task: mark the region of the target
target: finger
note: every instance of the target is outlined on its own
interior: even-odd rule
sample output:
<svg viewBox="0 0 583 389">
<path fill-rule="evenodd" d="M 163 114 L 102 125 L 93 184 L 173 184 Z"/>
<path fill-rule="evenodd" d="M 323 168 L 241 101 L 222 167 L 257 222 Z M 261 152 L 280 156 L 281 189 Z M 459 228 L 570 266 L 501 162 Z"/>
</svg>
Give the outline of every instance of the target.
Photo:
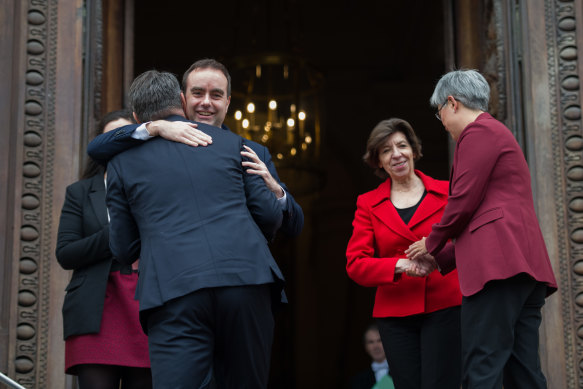
<svg viewBox="0 0 583 389">
<path fill-rule="evenodd" d="M 189 146 L 196 147 L 199 145 L 197 141 L 194 141 L 190 139 L 184 138 L 180 138 L 182 139 L 178 139 L 178 141 L 185 144 Z"/>
<path fill-rule="evenodd" d="M 416 242 L 412 244 L 405 250 L 406 255 L 407 254 L 414 251 L 418 249 L 418 242 Z"/>
<path fill-rule="evenodd" d="M 246 169 L 245 171 L 250 174 L 253 174 L 263 176 L 264 174 L 264 172 L 260 170 L 252 169 Z"/>
<path fill-rule="evenodd" d="M 252 151 L 241 151 L 241 153 L 242 155 L 247 157 L 254 161 L 256 163 L 260 163 L 262 162 L 256 154 L 250 149 L 246 146 L 243 146 Z"/>
<path fill-rule="evenodd" d="M 197 129 L 194 129 L 193 132 L 194 136 L 202 140 L 204 140 L 208 142 L 212 142 L 212 137 L 209 135 Z"/>
<path fill-rule="evenodd" d="M 202 146 L 206 146 L 209 144 L 204 140 L 202 140 L 195 137 L 187 137 L 185 136 L 178 140 L 181 142 L 191 146 L 196 146 L 200 145 Z"/>
<path fill-rule="evenodd" d="M 210 143 L 205 140 L 196 138 L 195 138 L 190 141 L 198 145 L 206 146 Z"/>
<path fill-rule="evenodd" d="M 256 155 L 253 154 L 249 152 L 245 151 L 241 151 L 240 154 L 250 159 L 257 161 Z"/>
<path fill-rule="evenodd" d="M 243 146 L 248 152 L 253 154 L 256 155 L 255 151 L 246 145 L 243 145 Z"/>
<path fill-rule="evenodd" d="M 411 260 L 418 260 L 420 256 L 420 254 L 416 251 L 418 250 L 415 250 L 408 254 L 408 258 Z"/>
<path fill-rule="evenodd" d="M 243 164 L 243 166 L 246 170 L 248 172 L 252 170 L 256 173 L 253 174 L 259 174 L 264 175 L 266 171 L 265 170 L 258 167 L 254 166 L 251 164 Z"/>
<path fill-rule="evenodd" d="M 242 161 L 242 165 L 245 166 L 251 166 L 255 168 L 260 169 L 266 170 L 264 165 L 262 163 L 258 163 L 253 161 Z"/>
</svg>

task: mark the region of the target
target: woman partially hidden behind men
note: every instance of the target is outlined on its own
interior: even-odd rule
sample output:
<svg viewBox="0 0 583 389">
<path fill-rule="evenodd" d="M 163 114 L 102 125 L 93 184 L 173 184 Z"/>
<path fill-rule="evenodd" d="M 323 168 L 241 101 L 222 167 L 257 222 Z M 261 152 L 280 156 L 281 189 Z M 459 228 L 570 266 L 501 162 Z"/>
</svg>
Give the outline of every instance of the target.
<svg viewBox="0 0 583 389">
<path fill-rule="evenodd" d="M 89 160 L 81 179 L 67 187 L 66 196 L 61 215 L 58 234 L 56 255 L 59 264 L 65 269 L 74 271 L 68 287 L 63 306 L 63 317 L 65 344 L 65 373 L 78 376 L 79 389 L 148 389 L 152 386 L 147 339 L 140 326 L 138 316 L 138 303 L 134 298 L 138 274 L 131 266 L 125 266 L 116 261 L 109 249 L 109 218 L 105 202 L 106 171 L 93 161 Z M 134 122 L 131 112 L 123 110 L 108 113 L 101 119 L 97 135 Z"/>
</svg>

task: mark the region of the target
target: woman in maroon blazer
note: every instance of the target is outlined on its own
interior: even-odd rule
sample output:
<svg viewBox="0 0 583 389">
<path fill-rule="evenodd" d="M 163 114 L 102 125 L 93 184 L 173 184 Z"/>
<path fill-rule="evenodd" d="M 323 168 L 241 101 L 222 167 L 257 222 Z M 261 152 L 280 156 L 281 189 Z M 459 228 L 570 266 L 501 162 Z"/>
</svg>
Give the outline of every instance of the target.
<svg viewBox="0 0 583 389">
<path fill-rule="evenodd" d="M 370 134 L 364 159 L 384 181 L 379 187 L 358 197 L 352 235 L 347 248 L 347 272 L 350 278 L 362 286 L 377 288 L 373 313 L 378 323 L 383 344 L 396 388 L 401 389 L 418 389 L 423 388 L 458 389 L 460 385 L 461 352 L 460 345 L 460 312 L 461 296 L 456 270 L 444 276 L 430 268 L 426 277 L 415 277 L 405 274 L 412 268 L 404 252 L 411 244 L 430 233 L 432 224 L 439 221 L 446 205 L 449 182 L 436 180 L 414 169 L 415 160 L 421 157 L 421 145 L 410 124 L 403 120 L 394 118 L 379 122 Z M 451 244 L 440 253 L 444 258 L 452 254 Z"/>
<path fill-rule="evenodd" d="M 456 144 L 451 174 L 451 184 L 447 206 L 440 221 L 433 226 L 427 237 L 412 245 L 406 252 L 415 261 L 417 255 L 433 254 L 441 266 L 438 254 L 448 240 L 455 239 L 455 256 L 463 296 L 461 322 L 463 345 L 463 388 L 518 388 L 541 389 L 547 386 L 538 355 L 539 329 L 542 320 L 541 311 L 545 298 L 558 289 L 535 211 L 528 166 L 520 146 L 509 129 L 486 112 L 490 96 L 490 88 L 485 78 L 475 70 L 457 70 L 445 74 L 436 85 L 430 103 L 438 109 L 438 116 Z"/>
</svg>

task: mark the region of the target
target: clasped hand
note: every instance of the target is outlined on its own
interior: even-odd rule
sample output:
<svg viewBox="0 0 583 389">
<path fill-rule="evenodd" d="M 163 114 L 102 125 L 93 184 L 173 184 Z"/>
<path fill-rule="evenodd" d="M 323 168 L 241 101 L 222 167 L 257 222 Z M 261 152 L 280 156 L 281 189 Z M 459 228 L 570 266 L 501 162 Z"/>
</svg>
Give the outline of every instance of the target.
<svg viewBox="0 0 583 389">
<path fill-rule="evenodd" d="M 410 276 L 424 277 L 427 276 L 437 268 L 437 264 L 433 256 L 428 253 L 425 244 L 425 238 L 424 238 L 409 246 L 409 247 L 405 252 L 408 258 L 407 260 L 402 262 L 403 269 L 406 274 Z"/>
</svg>

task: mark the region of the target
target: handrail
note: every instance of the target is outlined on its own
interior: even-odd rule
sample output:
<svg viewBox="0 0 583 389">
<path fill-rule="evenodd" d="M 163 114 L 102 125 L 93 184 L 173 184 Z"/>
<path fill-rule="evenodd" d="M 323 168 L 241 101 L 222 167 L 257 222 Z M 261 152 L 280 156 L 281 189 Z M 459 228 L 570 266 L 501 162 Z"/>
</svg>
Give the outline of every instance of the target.
<svg viewBox="0 0 583 389">
<path fill-rule="evenodd" d="M 18 383 L 0 372 L 0 383 L 4 384 L 10 388 L 15 389 L 27 389 Z"/>
</svg>

